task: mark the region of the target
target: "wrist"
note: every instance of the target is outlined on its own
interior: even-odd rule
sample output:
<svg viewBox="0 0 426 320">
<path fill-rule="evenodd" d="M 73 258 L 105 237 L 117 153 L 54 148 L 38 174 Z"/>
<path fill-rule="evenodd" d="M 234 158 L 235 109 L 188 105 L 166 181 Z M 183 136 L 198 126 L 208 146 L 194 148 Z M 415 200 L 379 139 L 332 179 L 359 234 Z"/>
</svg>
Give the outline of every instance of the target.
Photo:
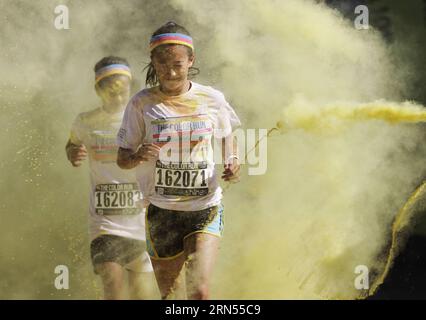
<svg viewBox="0 0 426 320">
<path fill-rule="evenodd" d="M 132 153 L 131 157 L 134 163 L 138 164 L 139 163 L 143 160 L 143 159 L 142 155 L 140 151 L 141 151 L 141 148 L 133 154 Z"/>
<path fill-rule="evenodd" d="M 228 156 L 225 163 L 227 164 L 231 163 L 235 160 L 237 160 L 238 161 L 239 159 L 238 155 L 233 154 L 229 156 Z"/>
</svg>

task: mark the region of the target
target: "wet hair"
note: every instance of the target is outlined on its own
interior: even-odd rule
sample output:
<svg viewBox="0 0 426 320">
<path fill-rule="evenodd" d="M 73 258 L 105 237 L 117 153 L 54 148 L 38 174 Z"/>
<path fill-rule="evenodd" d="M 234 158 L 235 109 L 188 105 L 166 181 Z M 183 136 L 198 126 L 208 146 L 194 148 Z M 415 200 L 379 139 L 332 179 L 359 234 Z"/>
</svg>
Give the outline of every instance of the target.
<svg viewBox="0 0 426 320">
<path fill-rule="evenodd" d="M 152 34 L 152 37 L 158 35 L 166 33 L 179 33 L 191 36 L 189 32 L 182 26 L 172 21 L 169 21 L 158 29 Z M 156 86 L 159 82 L 155 69 L 151 61 L 144 69 L 145 71 L 147 68 L 146 81 L 146 86 Z M 188 78 L 193 79 L 200 71 L 197 67 L 189 67 Z M 192 49 L 186 46 L 185 47 L 188 52 L 188 56 L 192 56 L 194 53 Z M 151 52 L 151 60 L 156 51 L 160 46 L 156 48 Z M 164 44 L 167 45 L 169 44 Z"/>
<path fill-rule="evenodd" d="M 130 68 L 130 66 L 128 62 L 125 58 L 114 56 L 107 56 L 98 61 L 95 65 L 94 69 L 95 73 L 102 68 L 103 68 L 110 65 L 117 64 L 121 64 L 126 66 Z M 102 88 L 104 84 L 105 86 L 106 81 L 109 77 L 106 78 L 101 80 L 100 80 L 97 85 Z"/>
</svg>

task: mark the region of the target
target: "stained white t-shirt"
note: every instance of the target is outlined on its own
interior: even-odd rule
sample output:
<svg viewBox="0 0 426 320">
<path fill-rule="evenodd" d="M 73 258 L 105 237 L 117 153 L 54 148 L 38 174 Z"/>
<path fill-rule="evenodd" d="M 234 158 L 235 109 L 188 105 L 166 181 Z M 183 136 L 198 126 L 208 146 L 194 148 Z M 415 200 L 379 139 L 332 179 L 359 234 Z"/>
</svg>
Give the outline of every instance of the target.
<svg viewBox="0 0 426 320">
<path fill-rule="evenodd" d="M 145 222 L 144 209 L 142 203 L 142 194 L 136 180 L 135 170 L 123 170 L 117 166 L 116 161 L 118 147 L 116 141 L 116 137 L 123 118 L 124 111 L 113 114 L 108 113 L 100 108 L 91 111 L 79 114 L 72 125 L 70 140 L 75 145 L 83 144 L 87 147 L 89 161 L 91 186 L 90 195 L 90 206 L 89 233 L 92 240 L 100 235 L 107 234 L 145 241 Z"/>
<path fill-rule="evenodd" d="M 156 160 L 143 162 L 136 167 L 136 173 L 139 184 L 146 200 L 154 205 L 164 209 L 184 211 L 196 211 L 217 205 L 221 202 L 222 190 L 218 182 L 218 174 L 215 169 L 213 150 L 213 139 L 221 139 L 230 136 L 235 128 L 240 125 L 240 120 L 221 92 L 210 87 L 191 82 L 191 87 L 189 91 L 181 95 L 175 96 L 168 96 L 162 93 L 158 87 L 145 89 L 136 94 L 127 105 L 117 140 L 119 147 L 136 151 L 144 143 L 152 143 L 161 147 L 160 157 Z"/>
</svg>

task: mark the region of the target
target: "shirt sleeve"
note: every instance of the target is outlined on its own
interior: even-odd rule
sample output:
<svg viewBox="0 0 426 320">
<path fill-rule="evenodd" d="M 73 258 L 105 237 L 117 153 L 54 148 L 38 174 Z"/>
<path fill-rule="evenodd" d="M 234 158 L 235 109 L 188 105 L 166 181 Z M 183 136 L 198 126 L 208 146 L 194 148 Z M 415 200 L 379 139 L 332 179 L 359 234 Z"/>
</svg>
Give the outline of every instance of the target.
<svg viewBox="0 0 426 320">
<path fill-rule="evenodd" d="M 145 133 L 145 127 L 143 117 L 142 109 L 137 102 L 138 99 L 132 98 L 128 104 L 125 110 L 121 126 L 118 132 L 117 137 L 117 143 L 119 147 L 136 151 L 142 143 Z"/>
<path fill-rule="evenodd" d="M 215 130 L 215 138 L 223 138 L 229 136 L 237 127 L 241 126 L 241 122 L 234 110 L 226 100 L 222 93 L 218 98 L 218 105 L 217 120 Z"/>
<path fill-rule="evenodd" d="M 83 144 L 83 139 L 84 131 L 82 119 L 81 114 L 75 118 L 75 119 L 71 127 L 70 138 L 70 142 L 76 145 L 80 145 Z"/>
</svg>

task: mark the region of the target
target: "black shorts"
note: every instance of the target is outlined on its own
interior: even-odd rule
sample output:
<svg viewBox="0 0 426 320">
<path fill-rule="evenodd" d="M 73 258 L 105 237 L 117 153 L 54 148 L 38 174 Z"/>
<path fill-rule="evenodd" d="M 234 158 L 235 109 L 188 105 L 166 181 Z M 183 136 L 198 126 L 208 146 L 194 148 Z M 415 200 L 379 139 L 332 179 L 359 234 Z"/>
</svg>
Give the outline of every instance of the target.
<svg viewBox="0 0 426 320">
<path fill-rule="evenodd" d="M 101 235 L 93 240 L 90 246 L 92 263 L 95 269 L 98 264 L 109 262 L 115 262 L 123 266 L 123 267 L 143 254 L 146 249 L 145 241 L 133 239 L 112 235 Z"/>
<path fill-rule="evenodd" d="M 196 233 L 206 233 L 221 237 L 224 225 L 223 216 L 223 204 L 198 211 L 179 211 L 163 209 L 150 204 L 146 212 L 147 251 L 151 258 L 156 259 L 169 259 L 179 256 L 184 250 L 184 239 L 190 235 Z"/>
</svg>

